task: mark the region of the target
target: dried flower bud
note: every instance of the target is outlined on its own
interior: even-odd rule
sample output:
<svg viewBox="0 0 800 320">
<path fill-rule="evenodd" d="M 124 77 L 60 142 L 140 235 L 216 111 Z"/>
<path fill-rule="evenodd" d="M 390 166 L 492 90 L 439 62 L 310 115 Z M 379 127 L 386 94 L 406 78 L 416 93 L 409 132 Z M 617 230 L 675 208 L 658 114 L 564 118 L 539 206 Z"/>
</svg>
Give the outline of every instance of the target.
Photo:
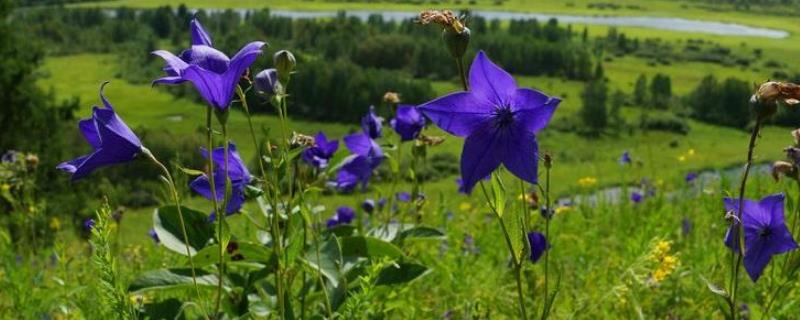
<svg viewBox="0 0 800 320">
<path fill-rule="evenodd" d="M 445 138 L 440 136 L 430 136 L 422 134 L 420 134 L 417 139 L 419 143 L 429 146 L 436 146 L 441 144 L 444 142 Z"/>
<path fill-rule="evenodd" d="M 290 143 L 292 147 L 311 147 L 315 145 L 315 138 L 311 136 L 306 135 L 295 132 L 293 132 Z"/>
<path fill-rule="evenodd" d="M 27 165 L 29 169 L 34 169 L 38 166 L 39 162 L 39 157 L 35 154 L 30 153 L 26 155 L 25 159 L 26 165 Z"/>
<path fill-rule="evenodd" d="M 282 90 L 280 82 L 278 80 L 278 73 L 276 69 L 270 68 L 260 72 L 255 76 L 255 80 L 254 85 L 257 91 L 260 93 L 268 95 L 274 95 Z"/>
<path fill-rule="evenodd" d="M 798 177 L 798 172 L 795 166 L 791 163 L 784 161 L 777 161 L 773 163 L 771 172 L 772 176 L 776 181 L 780 181 L 781 176 L 786 176 L 796 180 Z"/>
<path fill-rule="evenodd" d="M 791 132 L 791 133 L 794 139 L 795 146 L 800 146 L 800 129 L 796 129 Z"/>
<path fill-rule="evenodd" d="M 543 157 L 543 160 L 545 168 L 549 168 L 548 169 L 552 167 L 552 155 L 551 157 L 550 153 L 545 153 Z"/>
<path fill-rule="evenodd" d="M 763 104 L 773 104 L 777 102 L 790 106 L 793 106 L 800 103 L 800 85 L 794 84 L 795 83 L 770 81 L 762 84 L 758 89 L 755 95 L 756 99 Z"/>
<path fill-rule="evenodd" d="M 383 99 L 386 102 L 392 104 L 397 104 L 401 101 L 398 93 L 389 91 L 384 94 Z"/>
<path fill-rule="evenodd" d="M 274 54 L 273 58 L 273 62 L 276 69 L 280 78 L 285 81 L 289 76 L 294 69 L 296 65 L 296 60 L 294 56 L 290 51 L 286 50 L 280 50 Z"/>
<path fill-rule="evenodd" d="M 462 20 L 455 16 L 454 12 L 447 10 L 427 10 L 420 13 L 418 23 L 425 25 L 435 23 L 440 25 L 444 28 L 442 36 L 452 56 L 458 58 L 463 56 L 469 43 L 470 37 L 470 30 L 465 25 Z"/>
</svg>

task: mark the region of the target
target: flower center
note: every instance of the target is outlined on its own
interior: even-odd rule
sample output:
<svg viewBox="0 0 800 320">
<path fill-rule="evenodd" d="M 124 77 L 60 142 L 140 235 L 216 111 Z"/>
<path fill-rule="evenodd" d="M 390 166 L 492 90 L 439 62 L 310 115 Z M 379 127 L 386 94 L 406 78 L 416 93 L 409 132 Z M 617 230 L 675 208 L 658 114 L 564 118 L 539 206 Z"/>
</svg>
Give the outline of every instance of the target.
<svg viewBox="0 0 800 320">
<path fill-rule="evenodd" d="M 764 228 L 758 231 L 760 232 L 758 233 L 759 237 L 764 238 L 766 238 L 770 236 L 772 232 L 770 228 Z"/>
<path fill-rule="evenodd" d="M 494 111 L 493 115 L 495 119 L 495 126 L 498 128 L 504 128 L 510 126 L 514 121 L 514 113 L 509 106 L 497 106 Z"/>
</svg>

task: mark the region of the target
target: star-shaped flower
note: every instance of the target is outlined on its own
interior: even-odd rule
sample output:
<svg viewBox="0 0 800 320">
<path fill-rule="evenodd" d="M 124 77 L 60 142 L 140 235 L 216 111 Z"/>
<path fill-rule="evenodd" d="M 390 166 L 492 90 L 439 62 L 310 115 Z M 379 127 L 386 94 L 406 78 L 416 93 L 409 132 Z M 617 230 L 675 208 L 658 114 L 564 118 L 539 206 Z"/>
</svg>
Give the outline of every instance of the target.
<svg viewBox="0 0 800 320">
<path fill-rule="evenodd" d="M 420 112 L 414 106 L 404 105 L 400 105 L 397 109 L 395 118 L 390 121 L 391 126 L 400 136 L 402 141 L 410 141 L 416 139 L 419 134 L 425 125 L 425 120 Z"/>
<path fill-rule="evenodd" d="M 519 88 L 513 78 L 487 58 L 481 50 L 474 59 L 469 74 L 470 90 L 465 92 L 456 92 L 423 104 L 418 108 L 438 126 L 445 131 L 457 136 L 466 137 L 461 158 L 461 173 L 465 191 L 469 193 L 478 181 L 489 174 L 502 164 L 513 174 L 530 183 L 537 183 L 538 149 L 536 134 L 547 125 L 560 100 L 531 89 Z"/>
<path fill-rule="evenodd" d="M 353 154 L 344 159 L 344 163 L 337 174 L 336 185 L 340 190 L 346 191 L 350 191 L 360 183 L 365 190 L 373 171 L 379 166 L 384 157 L 383 153 L 379 145 L 365 133 L 356 133 L 344 137 L 344 142 L 347 147 Z"/>
<path fill-rule="evenodd" d="M 744 266 L 750 277 L 754 282 L 758 280 L 764 269 L 769 263 L 773 255 L 784 253 L 798 248 L 798 245 L 793 238 L 785 223 L 784 216 L 784 194 L 774 194 L 757 201 L 745 199 L 743 203 L 744 208 L 741 215 L 744 226 L 745 243 Z M 726 232 L 725 245 L 737 252 L 739 251 L 739 238 L 737 234 L 738 226 L 730 226 Z M 731 198 L 724 198 L 725 210 L 738 214 L 739 200 Z"/>
<path fill-rule="evenodd" d="M 238 212 L 241 208 L 245 200 L 245 189 L 250 181 L 251 176 L 246 166 L 240 157 L 234 144 L 230 143 L 228 149 L 228 170 L 225 169 L 225 151 L 223 147 L 215 148 L 211 155 L 214 166 L 214 172 L 215 194 L 218 202 L 224 200 L 226 176 L 231 180 L 231 195 L 226 208 L 226 214 L 232 214 Z M 207 174 L 203 174 L 190 183 L 190 187 L 199 194 L 208 199 L 213 199 L 209 178 Z M 200 151 L 204 158 L 208 158 L 208 153 L 204 148 Z"/>
<path fill-rule="evenodd" d="M 327 167 L 328 162 L 338 150 L 339 144 L 338 140 L 331 140 L 329 141 L 323 132 L 319 132 L 314 139 L 314 146 L 310 147 L 303 151 L 302 158 L 308 164 L 317 168 L 323 168 Z"/>
</svg>

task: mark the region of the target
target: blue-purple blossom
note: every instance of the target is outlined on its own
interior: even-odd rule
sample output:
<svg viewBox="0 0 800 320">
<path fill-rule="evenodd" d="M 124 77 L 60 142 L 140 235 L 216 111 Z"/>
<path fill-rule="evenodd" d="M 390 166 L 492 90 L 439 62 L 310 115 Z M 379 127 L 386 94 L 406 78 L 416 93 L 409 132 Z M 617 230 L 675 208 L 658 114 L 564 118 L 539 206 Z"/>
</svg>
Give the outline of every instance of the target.
<svg viewBox="0 0 800 320">
<path fill-rule="evenodd" d="M 774 194 L 757 201 L 745 199 L 743 203 L 744 207 L 740 215 L 744 228 L 745 249 L 744 258 L 744 266 L 751 279 L 755 282 L 761 275 L 764 269 L 769 263 L 773 255 L 776 255 L 797 249 L 798 245 L 793 238 L 784 221 L 784 194 Z M 728 228 L 725 238 L 725 244 L 735 252 L 739 251 L 738 225 L 734 225 Z M 726 211 L 732 212 L 739 217 L 739 199 L 725 197 L 724 202 Z"/>
<path fill-rule="evenodd" d="M 396 194 L 396 199 L 401 202 L 407 202 L 411 201 L 411 197 L 410 193 L 406 192 L 399 192 L 397 193 Z"/>
<path fill-rule="evenodd" d="M 622 165 L 630 164 L 632 161 L 631 157 L 630 156 L 629 151 L 624 151 L 621 156 L 619 160 L 619 163 Z"/>
<path fill-rule="evenodd" d="M 264 94 L 271 95 L 275 95 L 280 85 L 278 78 L 277 70 L 273 68 L 263 70 L 256 75 L 254 81 L 254 86 L 257 91 Z"/>
<path fill-rule="evenodd" d="M 343 224 L 350 224 L 355 217 L 355 210 L 346 206 L 342 206 L 337 209 L 335 214 L 327 220 L 327 227 L 330 228 Z"/>
<path fill-rule="evenodd" d="M 378 116 L 375 112 L 374 106 L 370 106 L 368 114 L 362 118 L 361 123 L 363 131 L 366 134 L 372 139 L 376 139 L 382 136 L 382 126 L 383 118 Z"/>
<path fill-rule="evenodd" d="M 302 154 L 302 159 L 311 166 L 318 168 L 326 168 L 330 159 L 331 159 L 338 149 L 339 145 L 338 140 L 331 140 L 329 141 L 323 132 L 320 132 L 315 136 L 314 145 L 304 150 Z"/>
<path fill-rule="evenodd" d="M 258 56 L 262 53 L 261 48 L 267 44 L 257 40 L 246 45 L 235 55 L 231 58 L 213 47 L 211 38 L 197 19 L 192 19 L 190 25 L 192 46 L 181 53 L 179 57 L 165 50 L 158 50 L 151 53 L 164 59 L 166 63 L 164 69 L 166 76 L 153 81 L 153 84 L 164 84 L 173 85 L 188 81 L 194 85 L 201 97 L 214 107 L 223 110 L 227 109 L 233 97 L 234 91 L 241 77 Z"/>
<path fill-rule="evenodd" d="M 463 194 L 470 194 L 467 191 L 463 182 L 463 179 L 459 177 L 455 181 L 458 187 L 457 192 Z M 491 179 L 491 175 L 487 175 L 487 176 L 482 179 L 482 180 L 487 181 Z"/>
<path fill-rule="evenodd" d="M 344 163 L 337 174 L 336 183 L 337 188 L 343 191 L 352 191 L 358 184 L 365 190 L 374 170 L 379 166 L 384 157 L 383 153 L 379 145 L 365 133 L 358 133 L 344 137 L 344 142 L 347 147 L 353 154 L 344 159 Z"/>
<path fill-rule="evenodd" d="M 100 167 L 132 161 L 142 150 L 143 146 L 139 139 L 115 112 L 103 92 L 106 83 L 101 84 L 100 97 L 104 107 L 93 107 L 92 118 L 80 120 L 78 126 L 86 141 L 91 145 L 93 152 L 69 161 L 58 164 L 57 169 L 73 174 L 70 180 L 74 181 L 84 177 Z"/>
<path fill-rule="evenodd" d="M 527 236 L 531 250 L 529 259 L 534 263 L 535 263 L 539 260 L 546 250 L 548 250 L 550 246 L 547 240 L 543 234 L 538 232 L 528 232 Z"/>
<path fill-rule="evenodd" d="M 688 172 L 685 177 L 685 181 L 688 183 L 691 183 L 696 180 L 698 176 L 697 173 L 693 172 Z"/>
<path fill-rule="evenodd" d="M 538 149 L 536 134 L 547 125 L 560 101 L 535 90 L 518 87 L 511 75 L 497 66 L 481 51 L 476 56 L 470 69 L 469 80 L 471 87 L 469 91 L 452 93 L 421 105 L 419 109 L 439 127 L 451 134 L 466 138 L 461 157 L 461 174 L 466 192 L 470 192 L 478 181 L 489 174 L 502 164 L 514 175 L 530 183 L 537 183 Z"/>
<path fill-rule="evenodd" d="M 84 220 L 83 225 L 84 230 L 88 232 L 91 231 L 94 227 L 96 223 L 94 219 L 92 218 L 88 218 Z"/>
<path fill-rule="evenodd" d="M 630 199 L 633 203 L 637 204 L 643 201 L 644 197 L 644 196 L 641 192 L 635 191 L 630 194 Z"/>
<path fill-rule="evenodd" d="M 151 228 L 148 232 L 149 237 L 157 244 L 160 243 L 160 240 L 156 231 L 154 230 L 156 229 Z"/>
<path fill-rule="evenodd" d="M 382 210 L 384 208 L 388 201 L 385 197 L 383 197 L 379 199 L 377 203 L 379 211 L 380 210 Z"/>
<path fill-rule="evenodd" d="M 416 107 L 408 105 L 400 105 L 397 109 L 395 118 L 390 121 L 391 126 L 400 136 L 402 141 L 410 141 L 416 139 L 425 125 L 425 120 L 421 113 L 417 109 Z"/>
<path fill-rule="evenodd" d="M 238 212 L 241 208 L 245 200 L 245 189 L 250 181 L 251 176 L 246 166 L 238 154 L 235 144 L 229 142 L 228 151 L 228 166 L 226 171 L 225 164 L 225 149 L 222 147 L 215 148 L 210 156 L 214 164 L 214 172 L 215 194 L 218 201 L 223 201 L 225 192 L 226 176 L 231 182 L 231 191 L 226 210 L 227 215 Z M 207 173 L 198 177 L 190 183 L 190 187 L 199 194 L 208 199 L 213 200 L 208 174 Z M 201 149 L 201 153 L 204 158 L 208 159 L 208 153 L 206 149 Z"/>
<path fill-rule="evenodd" d="M 0 162 L 5 163 L 11 163 L 16 162 L 18 158 L 20 153 L 14 150 L 9 150 L 3 154 L 0 158 Z"/>
<path fill-rule="evenodd" d="M 693 224 L 691 220 L 687 217 L 684 217 L 681 222 L 681 225 L 682 235 L 686 236 L 687 235 L 691 232 L 693 228 Z"/>
<path fill-rule="evenodd" d="M 362 204 L 361 206 L 364 211 L 369 214 L 372 214 L 374 211 L 376 204 L 374 200 L 370 199 L 366 199 Z"/>
</svg>

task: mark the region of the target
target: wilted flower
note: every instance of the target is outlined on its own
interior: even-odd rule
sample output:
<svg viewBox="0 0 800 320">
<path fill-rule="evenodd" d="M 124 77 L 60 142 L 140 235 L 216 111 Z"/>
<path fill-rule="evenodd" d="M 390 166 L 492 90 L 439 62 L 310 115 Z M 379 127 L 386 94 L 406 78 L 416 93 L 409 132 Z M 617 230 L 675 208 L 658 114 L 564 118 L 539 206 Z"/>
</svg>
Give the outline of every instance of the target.
<svg viewBox="0 0 800 320">
<path fill-rule="evenodd" d="M 330 228 L 343 224 L 350 224 L 355 217 L 355 210 L 349 207 L 345 206 L 340 206 L 336 211 L 335 215 L 327 220 L 327 227 Z"/>
<path fill-rule="evenodd" d="M 431 23 L 435 23 L 440 25 L 444 28 L 442 36 L 452 56 L 459 58 L 464 55 L 470 39 L 470 31 L 458 17 L 450 10 L 427 10 L 420 13 L 418 22 L 424 25 Z"/>
<path fill-rule="evenodd" d="M 153 84 L 177 84 L 187 81 L 192 82 L 200 95 L 212 106 L 222 110 L 227 109 L 232 99 L 236 87 L 240 78 L 248 68 L 262 52 L 261 48 L 267 43 L 259 41 L 252 42 L 244 46 L 233 58 L 229 58 L 223 53 L 212 47 L 211 38 L 196 18 L 191 20 L 190 26 L 192 42 L 191 48 L 183 51 L 179 57 L 165 50 L 158 50 L 151 53 L 164 59 L 166 63 L 164 70 L 167 75 L 153 81 Z"/>
<path fill-rule="evenodd" d="M 273 68 L 269 68 L 271 69 L 266 69 L 258 73 L 255 77 L 254 86 L 259 93 L 270 95 L 274 95 L 282 90 L 281 85 L 278 79 L 277 70 Z"/>
<path fill-rule="evenodd" d="M 758 89 L 755 95 L 760 102 L 765 103 L 781 102 L 787 105 L 794 105 L 800 103 L 800 85 L 794 84 L 795 83 L 769 81 L 762 84 Z"/>
<path fill-rule="evenodd" d="M 398 93 L 389 91 L 385 93 L 382 100 L 390 104 L 397 104 L 401 101 Z"/>
<path fill-rule="evenodd" d="M 786 176 L 794 179 L 798 179 L 798 173 L 796 167 L 791 163 L 784 161 L 777 161 L 772 164 L 771 174 L 775 181 L 780 181 L 781 176 Z"/>
<path fill-rule="evenodd" d="M 78 126 L 85 139 L 92 147 L 94 151 L 90 154 L 59 164 L 58 169 L 72 174 L 72 182 L 86 176 L 96 169 L 104 166 L 132 161 L 142 150 L 143 146 L 139 139 L 115 112 L 103 93 L 104 87 L 108 82 L 101 84 L 100 95 L 104 107 L 93 107 L 92 118 L 80 120 Z"/>
<path fill-rule="evenodd" d="M 478 181 L 489 174 L 502 164 L 513 174 L 530 183 L 537 183 L 538 147 L 535 134 L 546 126 L 560 101 L 556 98 L 551 98 L 538 91 L 518 87 L 512 76 L 497 66 L 481 50 L 474 59 L 469 75 L 471 87 L 470 91 L 453 93 L 421 105 L 419 109 L 439 127 L 451 134 L 466 138 L 463 148 L 461 160 L 461 174 L 465 186 L 464 190 L 470 192 Z"/>
<path fill-rule="evenodd" d="M 774 194 L 757 201 L 745 199 L 743 211 L 736 215 L 741 217 L 744 228 L 745 251 L 744 256 L 744 266 L 750 277 L 754 282 L 758 280 L 764 269 L 770 261 L 772 256 L 797 249 L 798 245 L 793 238 L 784 221 L 784 194 Z M 739 243 L 738 226 L 734 224 L 728 228 L 725 238 L 725 244 L 735 252 L 739 252 Z M 726 211 L 737 213 L 739 209 L 739 199 L 725 198 L 724 202 Z"/>
<path fill-rule="evenodd" d="M 329 161 L 337 151 L 339 146 L 338 140 L 331 140 L 329 141 L 323 132 L 319 132 L 314 138 L 313 146 L 304 150 L 302 154 L 302 159 L 308 164 L 317 168 L 323 168 L 327 167 Z"/>
<path fill-rule="evenodd" d="M 413 106 L 405 105 L 400 105 L 397 109 L 395 118 L 390 121 L 390 125 L 400 136 L 402 141 L 408 141 L 416 139 L 419 134 L 425 125 L 425 120 L 421 113 Z"/>
<path fill-rule="evenodd" d="M 382 126 L 383 118 L 376 115 L 374 106 L 370 106 L 369 110 L 367 115 L 363 117 L 361 121 L 363 132 L 368 135 L 372 139 L 376 139 L 382 136 Z"/>
<path fill-rule="evenodd" d="M 547 240 L 543 234 L 538 232 L 528 232 L 527 237 L 531 250 L 529 259 L 534 263 L 535 263 L 539 260 L 546 250 L 548 250 L 550 246 Z"/>
<path fill-rule="evenodd" d="M 239 156 L 236 146 L 232 143 L 229 143 L 228 149 L 228 169 L 225 168 L 225 150 L 223 147 L 215 148 L 210 156 L 214 164 L 214 170 L 215 194 L 218 201 L 223 201 L 225 192 L 226 176 L 231 180 L 231 192 L 226 211 L 227 214 L 232 214 L 240 210 L 245 200 L 245 188 L 250 181 L 251 176 L 246 166 Z M 198 177 L 190 183 L 190 187 L 199 194 L 208 199 L 213 199 L 208 174 L 206 173 Z M 206 149 L 201 149 L 201 153 L 205 159 L 209 157 L 208 153 Z"/>
</svg>

